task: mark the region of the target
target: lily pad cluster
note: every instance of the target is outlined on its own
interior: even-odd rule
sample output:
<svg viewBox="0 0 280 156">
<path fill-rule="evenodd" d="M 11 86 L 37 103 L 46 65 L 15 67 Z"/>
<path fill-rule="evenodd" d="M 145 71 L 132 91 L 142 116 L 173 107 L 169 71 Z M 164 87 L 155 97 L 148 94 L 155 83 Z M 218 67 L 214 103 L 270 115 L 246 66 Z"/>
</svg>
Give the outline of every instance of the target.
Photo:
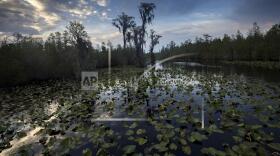
<svg viewBox="0 0 280 156">
<path fill-rule="evenodd" d="M 142 69 L 129 68 L 125 72 L 120 69 L 113 69 L 112 76 L 108 76 L 106 71 L 100 71 L 99 86 L 98 90 L 85 92 L 80 90 L 79 82 L 71 80 L 43 82 L 26 86 L 17 87 L 10 90 L 1 90 L 1 108 L 0 112 L 2 116 L 0 128 L 1 139 L 0 144 L 0 150 L 9 149 L 11 140 L 24 138 L 28 131 L 38 126 L 43 127 L 37 134 L 38 140 L 30 145 L 21 147 L 17 152 L 50 155 L 171 155 L 209 155 L 218 156 L 229 155 L 233 156 L 244 155 L 269 155 L 279 151 L 280 133 L 280 84 L 267 82 L 259 79 L 255 79 L 238 75 L 226 75 L 222 73 L 194 72 L 172 67 L 166 67 L 162 69 L 145 73 L 141 79 L 137 79 L 142 73 Z M 45 110 L 53 103 L 58 104 L 55 112 L 49 113 Z M 11 113 L 14 107 L 16 113 Z"/>
</svg>

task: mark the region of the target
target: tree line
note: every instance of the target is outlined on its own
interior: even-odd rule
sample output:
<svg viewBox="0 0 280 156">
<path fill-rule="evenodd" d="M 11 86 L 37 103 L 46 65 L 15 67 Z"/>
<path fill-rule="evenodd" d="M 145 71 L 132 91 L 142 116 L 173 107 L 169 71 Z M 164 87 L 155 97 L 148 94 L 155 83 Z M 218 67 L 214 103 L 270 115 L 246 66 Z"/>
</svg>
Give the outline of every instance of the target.
<svg viewBox="0 0 280 156">
<path fill-rule="evenodd" d="M 239 31 L 234 35 L 229 36 L 228 34 L 224 34 L 223 38 L 213 38 L 208 34 L 204 34 L 203 37 L 197 37 L 194 42 L 188 40 L 178 45 L 172 41 L 166 46 L 161 49 L 159 54 L 157 55 L 159 58 L 163 58 L 183 53 L 197 53 L 197 55 L 192 57 L 191 60 L 216 61 L 224 61 L 222 60 L 231 61 L 280 61 L 280 24 L 274 24 L 266 33 L 262 33 L 257 23 L 254 23 L 252 27 L 246 36 Z"/>
<path fill-rule="evenodd" d="M 191 59 L 211 61 L 223 60 L 236 61 L 280 61 L 280 24 L 273 25 L 266 33 L 262 33 L 257 23 L 254 23 L 247 36 L 245 36 L 239 31 L 234 35 L 230 36 L 226 34 L 221 38 L 213 38 L 208 34 L 204 34 L 202 38 L 197 38 L 194 42 L 187 40 L 179 45 L 172 41 L 166 46 L 162 47 L 159 53 L 154 53 L 154 47 L 159 44 L 159 39 L 162 37 L 153 30 L 149 30 L 148 27 L 152 23 L 155 16 L 154 11 L 156 7 L 154 3 L 140 3 L 138 10 L 141 24 L 137 24 L 134 17 L 122 13 L 112 20 L 112 25 L 121 32 L 123 40 L 123 45 L 117 45 L 115 48 L 109 40 L 106 44 L 103 42 L 99 48 L 93 47 L 89 36 L 81 22 L 71 21 L 64 31 L 60 32 L 51 33 L 45 41 L 41 38 L 15 33 L 10 36 L 5 36 L 0 43 L 0 87 L 12 86 L 32 81 L 33 80 L 80 78 L 80 74 L 82 70 L 94 70 L 98 68 L 104 68 L 108 66 L 108 51 L 111 50 L 112 58 L 111 62 L 112 66 L 126 66 L 130 65 L 140 67 L 144 67 L 148 64 L 154 64 L 156 59 L 160 59 L 183 53 L 197 53 L 197 55 L 190 58 Z M 149 41 L 148 53 L 144 53 L 144 48 Z"/>
<path fill-rule="evenodd" d="M 94 70 L 98 68 L 104 68 L 108 66 L 108 51 L 111 50 L 112 58 L 111 62 L 112 66 L 124 66 L 131 65 L 139 67 L 144 67 L 146 64 L 144 51 L 144 47 L 147 41 L 147 26 L 152 23 L 154 16 L 154 10 L 156 7 L 154 3 L 141 3 L 138 8 L 139 13 L 142 23 L 138 27 L 135 21 L 135 18 L 124 13 L 118 16 L 112 21 L 112 25 L 116 27 L 123 35 L 123 46 L 117 45 L 115 48 L 109 40 L 108 43 L 102 43 L 100 48 L 93 48 L 90 38 L 84 27 L 81 23 L 75 21 L 71 21 L 64 31 L 60 32 L 51 33 L 45 41 L 41 38 L 16 33 L 10 36 L 5 36 L 0 43 L 0 87 L 12 86 L 32 81 L 33 80 L 60 79 L 74 78 L 79 79 L 82 70 Z M 154 30 L 151 30 L 151 39 L 150 52 L 153 53 L 154 46 L 158 44 L 159 37 Z"/>
</svg>

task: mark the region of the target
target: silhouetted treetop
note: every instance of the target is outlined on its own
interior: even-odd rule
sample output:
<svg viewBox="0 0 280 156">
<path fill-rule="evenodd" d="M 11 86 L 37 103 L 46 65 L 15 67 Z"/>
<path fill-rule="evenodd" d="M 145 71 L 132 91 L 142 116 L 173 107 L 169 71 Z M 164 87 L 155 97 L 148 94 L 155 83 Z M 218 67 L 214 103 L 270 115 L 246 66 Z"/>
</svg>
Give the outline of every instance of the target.
<svg viewBox="0 0 280 156">
<path fill-rule="evenodd" d="M 134 21 L 134 17 L 126 15 L 123 11 L 122 14 L 117 17 L 118 18 L 113 19 L 112 24 L 122 33 L 123 37 L 123 44 L 124 48 L 126 48 L 126 44 L 127 38 L 126 40 L 128 29 L 129 29 L 135 26 L 136 25 Z"/>
</svg>

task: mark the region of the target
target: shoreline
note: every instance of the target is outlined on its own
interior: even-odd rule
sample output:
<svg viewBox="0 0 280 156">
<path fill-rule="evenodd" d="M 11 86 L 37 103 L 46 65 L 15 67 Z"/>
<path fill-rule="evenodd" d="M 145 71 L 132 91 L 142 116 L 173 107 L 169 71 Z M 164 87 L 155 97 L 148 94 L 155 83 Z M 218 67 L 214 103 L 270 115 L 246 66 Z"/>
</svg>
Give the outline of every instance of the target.
<svg viewBox="0 0 280 156">
<path fill-rule="evenodd" d="M 266 61 L 221 61 L 222 63 L 232 65 L 242 65 L 250 67 L 254 67 L 268 69 L 273 70 L 277 69 L 280 70 L 280 62 Z"/>
</svg>

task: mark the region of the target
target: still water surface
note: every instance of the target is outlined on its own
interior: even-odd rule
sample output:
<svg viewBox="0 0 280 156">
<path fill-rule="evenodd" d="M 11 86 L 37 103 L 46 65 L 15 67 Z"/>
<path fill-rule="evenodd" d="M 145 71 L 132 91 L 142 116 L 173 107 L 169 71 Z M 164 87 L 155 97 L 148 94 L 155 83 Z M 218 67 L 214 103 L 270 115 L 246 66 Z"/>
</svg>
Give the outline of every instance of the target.
<svg viewBox="0 0 280 156">
<path fill-rule="evenodd" d="M 269 155 L 278 152 L 280 131 L 279 119 L 280 111 L 280 90 L 279 71 L 274 71 L 237 66 L 215 65 L 208 65 L 192 62 L 187 63 L 178 62 L 158 67 L 156 71 L 149 72 L 138 82 L 136 81 L 143 71 L 134 69 L 114 69 L 109 85 L 105 73 L 100 75 L 100 89 L 95 92 L 84 92 L 79 89 L 79 82 L 70 81 L 48 82 L 10 89 L 1 89 L 1 121 L 2 125 L 1 132 L 1 145 L 6 146 L 8 141 L 12 140 L 21 132 L 25 132 L 39 126 L 43 129 L 35 142 L 19 150 L 14 150 L 36 155 L 42 152 L 46 154 L 60 154 L 81 155 L 85 153 L 96 155 L 132 155 L 166 154 L 185 155 L 218 154 L 249 155 L 262 154 Z M 48 108 L 54 104 L 59 105 L 54 114 Z M 53 120 L 47 120 L 52 116 Z"/>
</svg>

